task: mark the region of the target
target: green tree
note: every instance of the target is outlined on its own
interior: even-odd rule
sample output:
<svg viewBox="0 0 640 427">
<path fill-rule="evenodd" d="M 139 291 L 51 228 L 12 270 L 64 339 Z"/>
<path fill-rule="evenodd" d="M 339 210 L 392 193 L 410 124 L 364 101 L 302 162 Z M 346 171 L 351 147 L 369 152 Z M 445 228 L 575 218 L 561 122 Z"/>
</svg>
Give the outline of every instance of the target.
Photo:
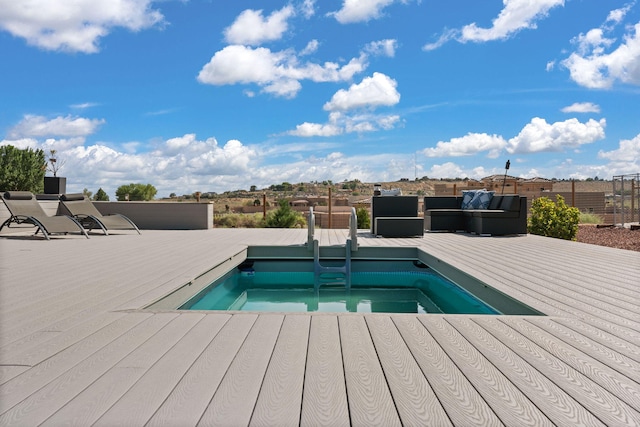
<svg viewBox="0 0 640 427">
<path fill-rule="evenodd" d="M 105 191 L 101 188 L 100 187 L 92 199 L 95 201 L 109 201 L 109 197 Z"/>
<path fill-rule="evenodd" d="M 578 209 L 574 207 L 569 207 L 565 202 L 563 196 L 557 195 L 555 204 L 551 199 L 545 197 L 541 197 L 532 201 L 531 215 L 528 221 L 528 227 L 529 233 L 539 235 L 570 240 L 575 240 L 577 235 L 580 213 Z"/>
<path fill-rule="evenodd" d="M 371 226 L 370 221 L 370 217 L 368 209 L 361 207 L 357 209 L 356 208 L 357 224 L 358 229 L 369 229 Z"/>
<path fill-rule="evenodd" d="M 5 191 L 29 191 L 33 193 L 42 193 L 44 190 L 44 179 L 46 168 L 45 153 L 41 150 L 34 150 L 30 148 L 24 149 L 19 149 L 10 145 L 0 146 L 0 190 Z"/>
<path fill-rule="evenodd" d="M 124 185 L 120 186 L 116 191 L 116 196 L 119 201 L 123 201 L 127 200 L 127 196 L 129 201 L 148 201 L 153 199 L 157 192 L 156 188 L 152 184 L 130 183 L 132 184 Z"/>
<path fill-rule="evenodd" d="M 304 227 L 306 222 L 302 214 L 292 209 L 291 208 L 286 200 L 281 200 L 279 203 L 279 208 L 274 211 L 270 211 L 265 218 L 265 227 L 270 228 L 292 228 L 297 226 Z"/>
<path fill-rule="evenodd" d="M 86 188 L 84 188 L 83 191 L 83 196 L 84 194 L 87 198 L 91 199 L 91 198 L 93 194 L 93 193 Z"/>
</svg>

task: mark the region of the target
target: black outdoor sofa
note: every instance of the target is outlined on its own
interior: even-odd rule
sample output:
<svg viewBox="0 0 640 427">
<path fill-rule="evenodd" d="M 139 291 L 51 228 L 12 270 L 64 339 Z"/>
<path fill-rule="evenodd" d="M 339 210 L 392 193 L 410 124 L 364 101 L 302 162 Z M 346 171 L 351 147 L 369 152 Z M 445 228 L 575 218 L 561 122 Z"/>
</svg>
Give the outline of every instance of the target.
<svg viewBox="0 0 640 427">
<path fill-rule="evenodd" d="M 371 232 L 376 236 L 389 237 L 403 237 L 424 236 L 424 221 L 422 217 L 418 216 L 418 196 L 408 196 L 394 195 L 392 196 L 373 196 L 372 201 Z"/>
<path fill-rule="evenodd" d="M 424 228 L 428 231 L 447 231 L 451 232 L 460 231 L 475 233 L 481 235 L 494 235 L 527 234 L 527 198 L 517 195 L 495 195 L 490 198 L 490 202 L 486 208 L 474 209 L 467 206 L 463 209 L 463 196 L 432 196 L 424 198 Z"/>
</svg>

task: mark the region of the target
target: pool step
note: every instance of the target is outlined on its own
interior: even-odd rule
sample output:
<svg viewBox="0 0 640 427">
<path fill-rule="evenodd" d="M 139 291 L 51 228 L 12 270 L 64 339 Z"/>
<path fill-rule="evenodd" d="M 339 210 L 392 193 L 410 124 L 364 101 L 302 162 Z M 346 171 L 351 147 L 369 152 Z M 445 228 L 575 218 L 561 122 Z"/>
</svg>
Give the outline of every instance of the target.
<svg viewBox="0 0 640 427">
<path fill-rule="evenodd" d="M 350 291 L 351 285 L 351 243 L 350 239 L 347 240 L 345 246 L 345 264 L 341 266 L 324 266 L 320 264 L 320 260 L 319 241 L 314 239 L 313 243 L 314 253 L 314 287 L 317 291 L 322 284 L 335 284 L 339 283 L 334 277 L 329 281 L 325 279 L 324 283 L 321 275 L 330 273 L 335 274 L 340 274 L 344 275 L 344 284 L 346 289 Z"/>
</svg>

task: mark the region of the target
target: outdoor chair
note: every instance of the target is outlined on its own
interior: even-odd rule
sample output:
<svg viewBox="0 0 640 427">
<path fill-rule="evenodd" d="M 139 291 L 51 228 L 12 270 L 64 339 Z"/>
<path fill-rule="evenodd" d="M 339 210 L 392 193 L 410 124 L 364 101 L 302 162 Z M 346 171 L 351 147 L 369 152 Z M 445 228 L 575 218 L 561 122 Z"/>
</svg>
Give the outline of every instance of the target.
<svg viewBox="0 0 640 427">
<path fill-rule="evenodd" d="M 86 229 L 90 231 L 94 229 L 101 229 L 107 236 L 109 230 L 134 230 L 139 234 L 141 234 L 135 223 L 125 216 L 120 214 L 116 214 L 102 215 L 88 198 L 83 194 L 64 194 L 60 197 L 60 201 L 65 210 Z"/>
<path fill-rule="evenodd" d="M 37 227 L 36 234 L 41 231 L 46 240 L 49 240 L 51 234 L 67 234 L 73 232 L 81 232 L 85 237 L 89 238 L 88 234 L 79 222 L 69 216 L 61 215 L 50 216 L 45 212 L 31 192 L 25 191 L 8 191 L 1 197 L 11 216 L 0 225 L 0 232 L 6 225 L 8 229 L 13 224 L 30 224 Z"/>
</svg>

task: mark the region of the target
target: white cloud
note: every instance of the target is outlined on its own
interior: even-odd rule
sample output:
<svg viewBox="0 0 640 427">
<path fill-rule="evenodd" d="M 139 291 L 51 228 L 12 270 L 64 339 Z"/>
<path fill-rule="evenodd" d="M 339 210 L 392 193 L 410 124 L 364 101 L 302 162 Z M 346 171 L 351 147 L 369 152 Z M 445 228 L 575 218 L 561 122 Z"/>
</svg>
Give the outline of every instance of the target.
<svg viewBox="0 0 640 427">
<path fill-rule="evenodd" d="M 383 130 L 390 130 L 396 127 L 400 121 L 400 116 L 396 115 L 372 114 L 355 114 L 351 115 L 338 112 L 333 112 L 329 114 L 328 123 L 324 124 L 306 122 L 296 126 L 296 129 L 285 133 L 289 135 L 305 137 L 312 137 L 316 136 L 323 137 L 327 137 L 334 136 L 346 133 L 358 133 L 371 132 Z"/>
<path fill-rule="evenodd" d="M 635 0 L 621 8 L 610 11 L 610 12 L 607 18 L 607 22 L 611 22 L 615 24 L 620 23 L 624 18 L 628 12 L 632 9 L 636 2 Z"/>
<path fill-rule="evenodd" d="M 506 147 L 507 152 L 516 154 L 525 153 L 548 152 L 556 152 L 563 151 L 567 148 L 575 148 L 585 144 L 592 143 L 605 137 L 604 129 L 606 125 L 605 118 L 598 121 L 591 119 L 585 123 L 581 123 L 575 118 L 560 122 L 549 124 L 544 119 L 535 117 L 530 121 L 516 137 L 510 139 Z"/>
<path fill-rule="evenodd" d="M 342 128 L 333 124 L 322 124 L 305 122 L 296 126 L 296 130 L 289 131 L 288 134 L 294 136 L 308 137 L 319 136 L 326 137 L 335 136 L 343 133 Z"/>
<path fill-rule="evenodd" d="M 157 144 L 154 150 L 146 152 L 128 152 L 110 147 L 104 144 L 84 145 L 84 138 L 64 140 L 26 138 L 0 141 L 0 145 L 11 145 L 21 148 L 28 148 L 48 150 L 56 147 L 58 158 L 65 162 L 61 173 L 67 177 L 68 185 L 79 187 L 70 191 L 80 191 L 85 187 L 95 191 L 101 186 L 112 195 L 118 186 L 132 182 L 151 183 L 160 190 L 167 191 L 196 191 L 195 182 L 201 191 L 208 191 L 207 184 L 217 187 L 219 181 L 232 182 L 248 175 L 258 158 L 257 152 L 252 148 L 244 145 L 238 140 L 229 140 L 221 147 L 214 137 L 203 140 L 198 139 L 195 134 L 187 134 L 182 136 L 168 139 Z M 147 144 L 128 143 L 126 150 L 138 148 Z"/>
<path fill-rule="evenodd" d="M 600 113 L 600 106 L 596 104 L 589 102 L 584 102 L 580 103 L 575 103 L 569 106 L 562 108 L 561 111 L 565 113 Z"/>
<path fill-rule="evenodd" d="M 523 29 L 533 29 L 538 28 L 535 21 L 547 16 L 549 10 L 555 7 L 564 5 L 564 0 L 539 0 L 535 1 L 527 0 L 503 0 L 504 8 L 500 13 L 498 17 L 492 21 L 492 27 L 488 28 L 480 28 L 474 23 L 464 26 L 461 31 L 460 41 L 464 42 L 468 41 L 481 42 L 507 38 Z"/>
<path fill-rule="evenodd" d="M 290 50 L 275 52 L 263 47 L 255 48 L 238 45 L 230 45 L 215 53 L 209 62 L 203 67 L 198 76 L 198 81 L 206 84 L 221 85 L 242 83 L 246 84 L 253 83 L 263 87 L 266 92 L 285 97 L 294 97 L 301 87 L 300 81 L 305 79 L 317 82 L 333 82 L 349 80 L 356 74 L 362 72 L 366 67 L 366 56 L 362 55 L 358 58 L 353 58 L 346 64 L 342 66 L 332 62 L 326 62 L 321 65 L 313 63 L 300 63 L 294 52 Z"/>
<path fill-rule="evenodd" d="M 30 115 L 25 115 L 21 121 L 15 126 L 9 130 L 8 137 L 12 139 L 16 139 L 24 137 L 51 137 L 55 136 L 78 137 L 83 137 L 91 134 L 95 132 L 99 126 L 106 122 L 102 119 L 90 119 L 79 117 L 66 116 L 66 117 L 59 116 L 52 119 L 48 119 L 44 116 Z"/>
<path fill-rule="evenodd" d="M 366 45 L 364 51 L 373 55 L 378 56 L 395 57 L 395 51 L 397 48 L 397 41 L 394 39 L 384 39 L 386 40 L 375 41 L 370 43 Z"/>
<path fill-rule="evenodd" d="M 258 45 L 264 42 L 269 41 L 279 40 L 288 28 L 287 20 L 296 14 L 292 6 L 287 6 L 279 10 L 272 12 L 268 17 L 264 18 L 262 14 L 262 10 L 254 10 L 248 9 L 241 12 L 232 25 L 224 30 L 225 38 L 228 43 L 233 44 Z"/>
<path fill-rule="evenodd" d="M 380 106 L 391 106 L 397 104 L 400 100 L 400 93 L 396 90 L 397 82 L 384 74 L 376 72 L 370 77 L 364 78 L 361 83 L 351 85 L 348 90 L 342 89 L 335 93 L 330 101 L 325 104 L 323 108 L 328 111 L 344 111 L 359 108 L 374 108 Z"/>
<path fill-rule="evenodd" d="M 547 152 L 559 152 L 569 148 L 576 148 L 584 144 L 592 143 L 605 137 L 604 128 L 606 124 L 605 118 L 598 121 L 591 119 L 585 123 L 581 123 L 575 118 L 560 122 L 549 124 L 543 119 L 535 117 L 522 129 L 518 135 L 508 140 L 499 135 L 491 135 L 484 133 L 469 133 L 463 137 L 453 138 L 449 141 L 439 141 L 436 146 L 424 149 L 422 153 L 427 157 L 455 157 L 476 155 L 483 152 L 487 152 L 487 158 L 498 158 L 503 149 L 512 154 Z"/>
<path fill-rule="evenodd" d="M 343 24 L 369 21 L 373 19 L 380 19 L 383 15 L 383 9 L 394 3 L 400 3 L 407 4 L 411 0 L 343 0 L 343 4 L 341 9 L 335 12 L 328 13 L 327 16 L 333 16 L 339 22 Z"/>
<path fill-rule="evenodd" d="M 437 41 L 432 43 L 428 43 L 423 46 L 423 50 L 428 51 L 435 50 L 447 43 L 449 40 L 457 38 L 459 34 L 459 30 L 455 29 L 448 29 L 441 34 Z"/>
<path fill-rule="evenodd" d="M 304 17 L 308 19 L 312 17 L 315 13 L 315 0 L 304 0 L 300 7 L 302 13 Z"/>
<path fill-rule="evenodd" d="M 580 34 L 574 41 L 577 45 L 577 51 L 572 53 L 568 58 L 562 61 L 562 65 L 569 69 L 571 78 L 579 85 L 590 88 L 606 89 L 611 87 L 615 81 L 636 85 L 640 85 L 640 23 L 636 23 L 624 37 L 623 42 L 608 54 L 607 49 L 615 43 L 614 39 L 605 37 L 603 29 L 599 28 L 591 30 L 585 34 Z"/>
<path fill-rule="evenodd" d="M 600 158 L 609 160 L 613 162 L 621 162 L 635 165 L 635 170 L 629 170 L 629 173 L 635 173 L 639 170 L 640 164 L 638 164 L 640 160 L 640 134 L 629 140 L 621 140 L 618 149 L 606 152 L 601 150 L 598 153 L 598 157 Z"/>
<path fill-rule="evenodd" d="M 330 15 L 334 16 L 337 21 L 343 24 L 367 21 L 379 18 L 382 14 L 382 10 L 386 7 L 394 3 L 394 0 L 344 0 L 342 8 L 339 11 L 331 13 Z"/>
<path fill-rule="evenodd" d="M 451 162 L 447 162 L 439 165 L 432 165 L 430 169 L 427 171 L 426 175 L 432 178 L 463 178 L 468 176 L 459 166 Z"/>
<path fill-rule="evenodd" d="M 362 133 L 394 129 L 401 121 L 399 115 L 391 114 L 374 114 L 369 112 L 381 106 L 393 106 L 399 102 L 400 96 L 396 89 L 397 82 L 382 73 L 374 73 L 373 76 L 364 78 L 361 83 L 351 85 L 347 91 L 342 89 L 335 93 L 330 101 L 325 104 L 323 108 L 330 112 L 328 123 L 324 124 L 305 122 L 285 134 L 304 137 L 319 136 L 333 136 L 345 133 Z M 360 113 L 346 113 L 357 109 Z"/>
<path fill-rule="evenodd" d="M 300 56 L 308 55 L 314 53 L 318 50 L 320 44 L 317 39 L 316 41 L 315 39 L 310 41 L 300 53 Z"/>
<path fill-rule="evenodd" d="M 536 21 L 545 18 L 551 9 L 555 7 L 564 5 L 564 0 L 539 0 L 535 1 L 527 0 L 503 0 L 504 6 L 498 17 L 493 20 L 491 28 L 481 28 L 475 23 L 468 24 L 460 29 L 449 29 L 444 31 L 436 42 L 425 44 L 422 49 L 428 51 L 437 49 L 449 41 L 454 39 L 462 43 L 471 42 L 484 42 L 507 39 L 520 31 L 524 29 L 533 29 L 537 28 Z"/>
<path fill-rule="evenodd" d="M 28 44 L 47 50 L 58 50 L 71 52 L 94 53 L 99 50 L 98 43 L 100 38 L 105 36 L 114 29 L 120 27 L 133 31 L 139 31 L 163 22 L 163 15 L 157 10 L 151 9 L 152 0 L 85 0 L 63 1 L 41 0 L 0 0 L 0 27 L 15 36 L 26 39 Z"/>
<path fill-rule="evenodd" d="M 90 102 L 86 102 L 84 103 L 74 104 L 70 105 L 70 108 L 77 109 L 86 109 L 94 107 L 99 105 L 98 103 Z"/>
<path fill-rule="evenodd" d="M 448 157 L 469 156 L 479 154 L 477 153 L 488 151 L 488 157 L 492 158 L 496 158 L 505 146 L 506 142 L 503 137 L 496 135 L 489 135 L 485 133 L 469 133 L 463 137 L 457 138 L 453 138 L 449 141 L 445 142 L 441 141 L 436 144 L 436 147 L 428 148 L 423 150 L 423 154 L 428 157 Z"/>
</svg>

